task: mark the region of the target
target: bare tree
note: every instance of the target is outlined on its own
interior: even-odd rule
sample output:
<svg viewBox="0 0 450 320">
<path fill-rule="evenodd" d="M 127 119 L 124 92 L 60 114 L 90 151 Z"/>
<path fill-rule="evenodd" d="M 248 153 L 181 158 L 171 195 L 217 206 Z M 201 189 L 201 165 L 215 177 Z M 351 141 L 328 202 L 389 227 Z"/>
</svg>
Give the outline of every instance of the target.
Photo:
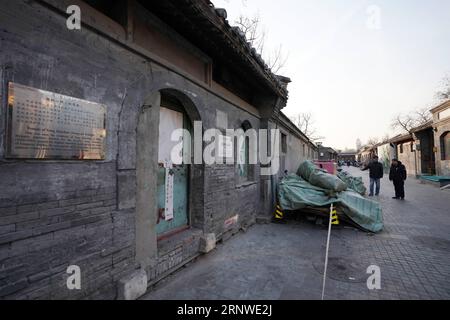
<svg viewBox="0 0 450 320">
<path fill-rule="evenodd" d="M 324 137 L 319 135 L 315 126 L 315 122 L 313 117 L 311 113 L 299 113 L 299 114 L 293 117 L 291 117 L 291 121 L 313 142 L 315 142 L 324 138 Z"/>
<path fill-rule="evenodd" d="M 424 124 L 432 119 L 431 112 L 430 114 L 429 108 L 422 108 L 417 110 L 416 110 L 414 114 L 415 118 L 415 125 L 420 125 Z"/>
<path fill-rule="evenodd" d="M 276 74 L 277 73 L 284 67 L 288 59 L 288 55 L 284 55 L 283 51 L 282 50 L 282 45 L 280 44 L 278 48 L 275 50 L 267 57 L 266 62 L 271 71 Z"/>
<path fill-rule="evenodd" d="M 382 137 L 381 142 L 385 143 L 389 141 L 390 139 L 390 138 L 389 134 L 386 134 Z"/>
<path fill-rule="evenodd" d="M 235 25 L 241 29 L 247 40 L 253 48 L 255 48 L 256 52 L 261 55 L 263 54 L 266 38 L 267 37 L 265 29 L 261 27 L 261 22 L 259 14 L 257 14 L 250 18 L 243 15 L 240 15 L 236 21 L 235 20 Z"/>
<path fill-rule="evenodd" d="M 391 125 L 393 129 L 400 129 L 407 132 L 407 133 L 411 133 L 411 130 L 414 126 L 414 121 L 412 117 L 408 115 L 406 115 L 398 114 L 392 121 Z"/>
<path fill-rule="evenodd" d="M 285 55 L 282 49 L 281 43 L 276 49 L 272 50 L 266 48 L 267 33 L 265 29 L 262 25 L 260 16 L 257 14 L 250 18 L 241 14 L 235 22 L 235 25 L 241 29 L 247 40 L 250 44 L 256 51 L 260 55 L 261 55 L 271 71 L 274 73 L 278 73 L 285 65 L 289 55 Z"/>
<path fill-rule="evenodd" d="M 409 114 L 399 114 L 393 119 L 391 124 L 392 128 L 396 129 L 400 129 L 408 133 L 411 133 L 412 129 L 415 127 L 422 125 L 431 120 L 431 115 L 427 108 L 421 108 Z"/>
<path fill-rule="evenodd" d="M 367 142 L 367 145 L 370 146 L 374 146 L 379 143 L 379 139 L 375 137 L 370 137 Z"/>
<path fill-rule="evenodd" d="M 439 100 L 446 100 L 450 99 L 450 76 L 446 76 L 442 81 L 442 89 L 437 92 L 436 95 Z"/>
</svg>

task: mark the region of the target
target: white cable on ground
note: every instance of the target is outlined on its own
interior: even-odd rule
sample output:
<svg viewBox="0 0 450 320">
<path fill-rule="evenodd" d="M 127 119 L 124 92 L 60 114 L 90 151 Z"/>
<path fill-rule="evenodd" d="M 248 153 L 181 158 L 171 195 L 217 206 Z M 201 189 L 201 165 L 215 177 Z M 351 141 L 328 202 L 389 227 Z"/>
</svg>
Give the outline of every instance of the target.
<svg viewBox="0 0 450 320">
<path fill-rule="evenodd" d="M 330 209 L 328 233 L 327 240 L 326 248 L 326 252 L 324 268 L 323 284 L 322 291 L 322 300 L 324 300 L 324 296 L 326 279 L 327 270 L 328 258 L 329 245 L 331 232 L 332 220 L 333 207 L 333 203 L 332 202 Z"/>
</svg>

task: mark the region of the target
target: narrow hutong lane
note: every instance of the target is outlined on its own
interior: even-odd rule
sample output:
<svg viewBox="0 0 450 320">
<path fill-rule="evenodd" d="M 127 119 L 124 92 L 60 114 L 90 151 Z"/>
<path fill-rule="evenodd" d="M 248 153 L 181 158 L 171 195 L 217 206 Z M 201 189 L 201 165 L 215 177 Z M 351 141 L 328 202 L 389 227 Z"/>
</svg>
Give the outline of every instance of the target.
<svg viewBox="0 0 450 320">
<path fill-rule="evenodd" d="M 422 184 L 412 177 L 406 180 L 406 201 L 392 199 L 394 188 L 385 175 L 381 182 L 381 195 L 373 199 L 380 202 L 383 209 L 385 227 L 383 232 L 374 235 L 346 226 L 333 227 L 331 238 L 330 256 L 326 286 L 325 299 L 450 299 L 450 226 L 448 222 L 448 210 L 450 203 L 450 190 L 440 190 L 432 185 Z M 209 254 L 201 257 L 187 268 L 178 272 L 148 292 L 144 299 L 321 299 L 322 275 L 327 229 L 309 222 L 290 221 L 286 224 L 271 224 L 255 225 L 245 233 L 240 233 Z M 368 277 L 367 268 L 372 265 L 379 266 L 381 274 L 381 290 L 368 290 L 366 282 Z M 368 185 L 368 174 L 352 166 L 349 170 L 355 176 L 360 175 Z"/>
</svg>

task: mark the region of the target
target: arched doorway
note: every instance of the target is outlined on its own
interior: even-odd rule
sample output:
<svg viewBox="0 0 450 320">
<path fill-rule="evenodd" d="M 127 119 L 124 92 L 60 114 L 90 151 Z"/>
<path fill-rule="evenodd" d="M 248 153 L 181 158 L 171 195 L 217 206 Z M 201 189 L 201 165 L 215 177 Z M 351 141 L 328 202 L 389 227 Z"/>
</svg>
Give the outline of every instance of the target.
<svg viewBox="0 0 450 320">
<path fill-rule="evenodd" d="M 450 160 L 450 131 L 446 131 L 441 135 L 439 139 L 440 141 L 441 156 L 441 160 L 445 161 L 446 160 Z"/>
<path fill-rule="evenodd" d="M 171 142 L 171 134 L 173 130 L 184 129 L 190 133 L 192 139 L 183 140 L 183 151 L 191 149 L 194 135 L 192 131 L 194 121 L 202 121 L 194 102 L 182 92 L 174 89 L 162 89 L 147 97 L 139 115 L 136 139 L 136 248 L 136 261 L 147 265 L 151 264 L 151 260 L 158 256 L 157 247 L 157 240 L 193 226 L 199 228 L 203 228 L 203 198 L 204 174 L 203 165 L 194 165 L 192 157 L 190 162 L 175 165 L 171 164 L 170 153 L 174 145 L 181 142 Z M 193 157 L 193 150 L 189 155 Z M 167 208 L 171 208 L 169 213 Z"/>
<path fill-rule="evenodd" d="M 188 228 L 189 222 L 190 166 L 191 162 L 190 159 L 185 160 L 190 157 L 192 148 L 193 127 L 190 119 L 182 104 L 171 92 L 162 91 L 161 96 L 159 127 L 158 156 L 158 180 L 157 184 L 158 206 L 158 215 L 156 225 L 156 230 L 158 238 L 163 238 L 184 230 Z M 181 133 L 178 141 L 171 141 L 172 134 L 177 131 L 186 133 Z"/>
</svg>

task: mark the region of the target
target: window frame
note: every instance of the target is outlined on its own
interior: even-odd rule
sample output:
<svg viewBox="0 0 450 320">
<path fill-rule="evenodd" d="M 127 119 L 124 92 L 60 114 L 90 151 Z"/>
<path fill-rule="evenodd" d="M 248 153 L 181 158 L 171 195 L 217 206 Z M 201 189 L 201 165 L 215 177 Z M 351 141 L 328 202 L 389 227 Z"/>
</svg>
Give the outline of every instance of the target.
<svg viewBox="0 0 450 320">
<path fill-rule="evenodd" d="M 236 158 L 235 165 L 236 181 L 238 186 L 254 183 L 256 181 L 255 176 L 255 165 L 250 163 L 250 137 L 246 136 L 242 145 L 237 144 L 237 147 L 233 149 L 235 149 L 235 160 Z M 243 164 L 245 174 L 241 176 L 241 169 L 240 167 L 242 164 L 239 164 L 239 157 L 241 156 L 242 148 L 243 146 L 245 154 L 244 156 L 245 160 L 245 164 Z M 250 128 L 251 130 L 253 127 L 249 121 L 246 120 L 242 122 L 241 129 L 243 129 L 245 134 Z M 239 142 L 238 138 L 235 142 Z"/>
</svg>

